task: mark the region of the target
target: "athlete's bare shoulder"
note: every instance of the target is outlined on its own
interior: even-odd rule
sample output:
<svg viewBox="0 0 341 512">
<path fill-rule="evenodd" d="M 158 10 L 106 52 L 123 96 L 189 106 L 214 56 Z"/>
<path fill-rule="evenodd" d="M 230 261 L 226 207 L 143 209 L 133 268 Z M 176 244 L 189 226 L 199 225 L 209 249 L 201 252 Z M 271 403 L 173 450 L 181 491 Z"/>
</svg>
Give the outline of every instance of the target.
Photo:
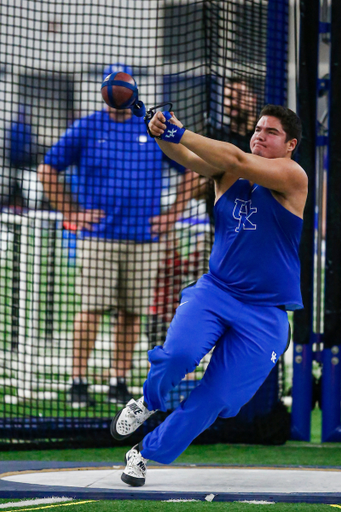
<svg viewBox="0 0 341 512">
<path fill-rule="evenodd" d="M 290 160 L 287 162 L 283 162 L 288 169 L 287 179 L 283 190 L 279 190 L 271 189 L 272 194 L 278 202 L 292 213 L 303 219 L 303 215 L 308 193 L 308 176 L 302 167 L 297 162 Z"/>
</svg>

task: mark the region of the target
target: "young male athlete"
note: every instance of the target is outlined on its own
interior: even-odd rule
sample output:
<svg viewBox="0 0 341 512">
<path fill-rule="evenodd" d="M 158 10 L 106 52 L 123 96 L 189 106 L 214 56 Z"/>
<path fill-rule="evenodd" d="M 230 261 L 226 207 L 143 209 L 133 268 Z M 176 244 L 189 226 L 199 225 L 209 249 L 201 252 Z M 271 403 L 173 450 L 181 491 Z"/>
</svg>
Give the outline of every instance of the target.
<svg viewBox="0 0 341 512">
<path fill-rule="evenodd" d="M 236 415 L 242 406 L 252 398 L 286 348 L 289 327 L 286 310 L 303 308 L 300 290 L 300 266 L 298 253 L 303 213 L 307 195 L 307 177 L 304 171 L 291 157 L 301 138 L 301 122 L 295 113 L 280 106 L 268 105 L 262 110 L 250 143 L 252 154 L 245 153 L 232 144 L 212 140 L 185 129 L 173 114 L 158 112 L 149 123 L 150 132 L 166 155 L 202 175 L 213 177 L 216 191 L 215 216 L 215 240 L 210 259 L 210 271 L 198 280 L 195 286 L 185 289 L 163 346 L 149 352 L 150 370 L 140 399 L 131 401 L 113 420 L 111 430 L 114 437 L 121 439 L 127 437 L 158 409 L 166 411 L 166 394 L 181 381 L 187 373 L 193 371 L 203 357 L 214 347 L 212 358 L 201 382 L 167 419 L 126 454 L 126 466 L 121 479 L 129 485 L 138 486 L 145 484 L 147 459 L 169 464 L 180 455 L 196 437 L 219 417 L 228 418 Z"/>
</svg>

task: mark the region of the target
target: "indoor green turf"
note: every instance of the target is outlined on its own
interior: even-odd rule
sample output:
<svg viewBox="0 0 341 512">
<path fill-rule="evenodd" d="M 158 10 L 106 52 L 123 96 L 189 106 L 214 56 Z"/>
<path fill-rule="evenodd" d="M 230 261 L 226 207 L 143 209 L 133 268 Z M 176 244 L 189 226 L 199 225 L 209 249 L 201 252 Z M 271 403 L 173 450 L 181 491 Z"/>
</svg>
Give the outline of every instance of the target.
<svg viewBox="0 0 341 512">
<path fill-rule="evenodd" d="M 54 512 L 113 512 L 178 512 L 204 512 L 208 511 L 217 512 L 263 512 L 267 511 L 272 512 L 328 512 L 336 511 L 339 509 L 323 504 L 278 503 L 267 505 L 231 502 L 174 502 L 170 503 L 154 501 L 130 501 L 126 500 L 118 501 L 101 501 L 71 506 L 69 502 L 64 505 L 55 505 Z M 32 510 L 40 506 L 33 506 L 31 507 L 25 507 L 25 509 Z M 10 500 L 0 500 L 0 503 L 12 501 Z M 41 505 L 39 509 L 44 510 L 44 505 Z M 19 512 L 21 508 L 14 508 Z M 86 500 L 74 500 L 77 502 Z"/>
</svg>

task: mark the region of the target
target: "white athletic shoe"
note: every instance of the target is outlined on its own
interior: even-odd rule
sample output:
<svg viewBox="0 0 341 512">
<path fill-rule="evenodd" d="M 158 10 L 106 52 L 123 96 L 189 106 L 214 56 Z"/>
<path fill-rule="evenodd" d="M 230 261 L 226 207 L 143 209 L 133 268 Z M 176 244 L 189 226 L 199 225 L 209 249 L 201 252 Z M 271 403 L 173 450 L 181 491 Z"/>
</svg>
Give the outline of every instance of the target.
<svg viewBox="0 0 341 512">
<path fill-rule="evenodd" d="M 110 428 L 111 435 L 118 440 L 122 440 L 128 437 L 142 425 L 150 416 L 157 411 L 149 411 L 144 404 L 144 398 L 143 396 L 136 401 L 133 399 L 128 402 L 125 408 L 120 411 L 114 418 L 111 423 Z"/>
<path fill-rule="evenodd" d="M 126 466 L 121 476 L 121 480 L 125 483 L 131 486 L 136 487 L 143 486 L 145 483 L 147 469 L 146 465 L 148 460 L 142 457 L 138 449 L 138 445 L 136 445 L 126 453 L 125 460 Z"/>
</svg>

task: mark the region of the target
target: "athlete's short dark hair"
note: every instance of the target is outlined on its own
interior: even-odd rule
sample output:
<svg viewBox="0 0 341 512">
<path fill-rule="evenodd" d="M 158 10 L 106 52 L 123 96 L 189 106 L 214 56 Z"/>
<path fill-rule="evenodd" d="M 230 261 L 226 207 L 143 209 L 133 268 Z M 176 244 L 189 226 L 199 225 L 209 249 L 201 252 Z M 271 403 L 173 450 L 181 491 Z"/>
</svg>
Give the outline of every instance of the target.
<svg viewBox="0 0 341 512">
<path fill-rule="evenodd" d="M 295 152 L 299 145 L 301 141 L 302 135 L 302 124 L 300 119 L 295 112 L 286 107 L 278 105 L 267 104 L 261 111 L 257 122 L 257 124 L 261 117 L 266 116 L 271 116 L 275 117 L 280 120 L 282 125 L 283 129 L 287 135 L 286 142 L 292 139 L 297 139 L 297 144 L 293 153 Z"/>
</svg>

